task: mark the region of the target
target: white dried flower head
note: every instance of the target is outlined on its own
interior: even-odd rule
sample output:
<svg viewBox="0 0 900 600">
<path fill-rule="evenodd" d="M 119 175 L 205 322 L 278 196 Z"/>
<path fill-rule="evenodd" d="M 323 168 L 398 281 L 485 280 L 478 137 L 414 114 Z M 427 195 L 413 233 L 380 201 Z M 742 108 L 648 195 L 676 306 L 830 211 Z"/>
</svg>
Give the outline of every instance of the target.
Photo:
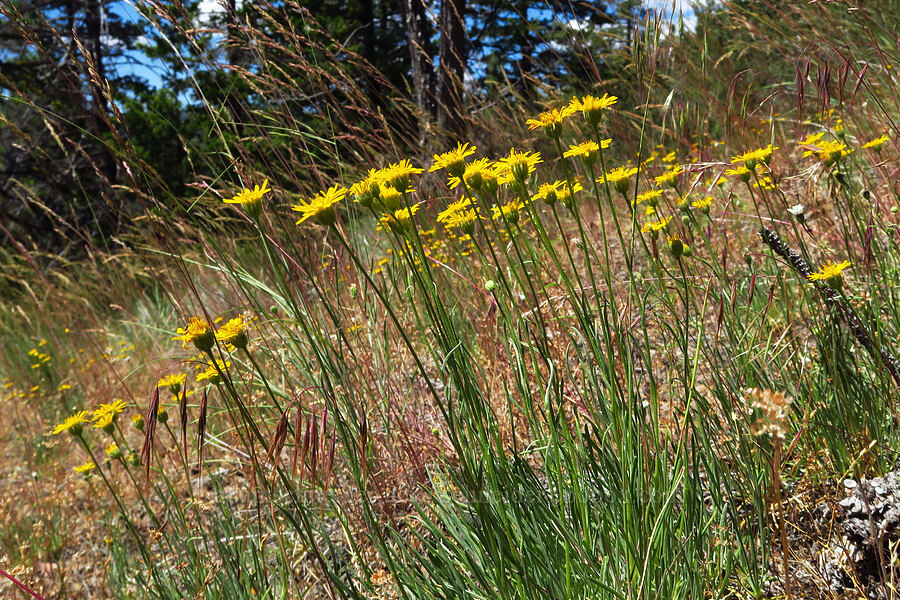
<svg viewBox="0 0 900 600">
<path fill-rule="evenodd" d="M 766 435 L 782 442 L 787 437 L 788 429 L 788 420 L 792 399 L 782 392 L 766 389 L 752 388 L 745 391 L 745 398 L 748 403 L 748 412 L 754 418 L 751 427 L 751 433 L 759 436 Z"/>
</svg>

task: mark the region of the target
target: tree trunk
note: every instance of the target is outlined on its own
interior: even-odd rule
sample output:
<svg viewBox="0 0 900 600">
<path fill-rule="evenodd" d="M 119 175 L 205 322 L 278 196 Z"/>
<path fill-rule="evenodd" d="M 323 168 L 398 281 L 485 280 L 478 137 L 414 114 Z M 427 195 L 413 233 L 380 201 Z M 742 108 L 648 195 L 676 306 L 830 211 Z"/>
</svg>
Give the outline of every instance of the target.
<svg viewBox="0 0 900 600">
<path fill-rule="evenodd" d="M 435 114 L 435 78 L 432 61 L 433 55 L 430 38 L 430 30 L 426 14 L 426 7 L 423 0 L 404 0 L 404 7 L 408 45 L 410 53 L 411 67 L 411 75 L 416 102 L 423 114 L 422 133 L 427 130 L 431 120 Z"/>
<path fill-rule="evenodd" d="M 440 97 L 438 117 L 439 127 L 459 137 L 464 136 L 465 123 L 462 104 L 464 74 L 466 62 L 467 39 L 464 19 L 467 0 L 442 0 L 440 12 L 440 51 L 439 55 L 440 75 Z"/>
</svg>

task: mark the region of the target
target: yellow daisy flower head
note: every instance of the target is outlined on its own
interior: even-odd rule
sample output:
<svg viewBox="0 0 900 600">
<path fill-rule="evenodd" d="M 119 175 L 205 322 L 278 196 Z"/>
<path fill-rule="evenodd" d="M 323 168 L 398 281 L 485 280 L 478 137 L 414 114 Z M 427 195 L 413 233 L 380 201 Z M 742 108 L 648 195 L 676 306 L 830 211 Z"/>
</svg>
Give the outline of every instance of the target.
<svg viewBox="0 0 900 600">
<path fill-rule="evenodd" d="M 83 425 L 89 422 L 88 413 L 87 409 L 76 413 L 67 418 L 61 423 L 57 424 L 53 431 L 49 435 L 57 435 L 67 430 L 72 436 L 80 437 L 83 432 Z"/>
<path fill-rule="evenodd" d="M 107 413 L 95 416 L 94 427 L 110 434 L 114 431 L 114 422 L 116 417 L 116 413 Z M 95 415 L 98 413 L 95 410 Z"/>
<path fill-rule="evenodd" d="M 121 450 L 114 441 L 107 446 L 105 450 L 105 454 L 112 460 L 118 460 L 122 458 L 123 454 Z"/>
<path fill-rule="evenodd" d="M 604 93 L 602 97 L 598 98 L 591 95 L 587 95 L 580 99 L 574 96 L 568 107 L 573 111 L 581 111 L 586 121 L 592 125 L 596 125 L 601 121 L 604 111 L 608 109 L 617 102 L 617 97 Z"/>
<path fill-rule="evenodd" d="M 879 137 L 874 139 L 873 139 L 861 146 L 866 149 L 871 149 L 876 152 L 880 153 L 884 144 L 890 140 L 889 135 L 883 135 Z"/>
<path fill-rule="evenodd" d="M 467 164 L 461 177 L 450 175 L 448 182 L 449 189 L 454 189 L 464 182 L 469 189 L 482 190 L 485 177 L 493 177 L 493 162 L 486 158 L 481 158 Z"/>
<path fill-rule="evenodd" d="M 300 204 L 293 205 L 291 209 L 302 214 L 302 216 L 296 223 L 298 225 L 309 219 L 323 226 L 330 226 L 334 224 L 336 219 L 335 205 L 343 200 L 349 190 L 337 184 L 327 190 L 319 192 L 308 201 L 304 202 L 301 200 Z"/>
<path fill-rule="evenodd" d="M 521 211 L 526 207 L 524 203 L 521 199 L 517 198 L 505 204 L 499 205 L 495 205 L 492 209 L 493 213 L 492 218 L 494 220 L 502 219 L 507 223 L 512 225 L 518 223 Z"/>
<path fill-rule="evenodd" d="M 713 200 L 713 196 L 708 195 L 704 197 L 693 201 L 692 206 L 707 215 L 709 214 L 710 208 Z"/>
<path fill-rule="evenodd" d="M 638 173 L 638 168 L 623 166 L 614 168 L 598 178 L 597 182 L 601 184 L 611 183 L 618 192 L 624 196 L 627 194 L 629 186 L 629 179 Z"/>
<path fill-rule="evenodd" d="M 396 163 L 393 163 L 377 172 L 377 176 L 382 183 L 385 183 L 398 190 L 406 190 L 410 185 L 410 179 L 411 175 L 423 173 L 425 169 L 414 167 L 408 159 L 404 159 Z"/>
<path fill-rule="evenodd" d="M 774 150 L 779 149 L 770 144 L 763 148 L 750 151 L 732 158 L 732 163 L 742 163 L 748 170 L 752 171 L 760 164 L 764 164 L 768 165 Z"/>
<path fill-rule="evenodd" d="M 809 135 L 804 139 L 798 142 L 798 147 L 802 148 L 806 146 L 816 145 L 821 141 L 825 134 L 823 130 Z"/>
<path fill-rule="evenodd" d="M 677 155 L 674 150 L 660 158 L 661 161 L 668 164 L 675 163 L 677 160 Z"/>
<path fill-rule="evenodd" d="M 570 145 L 568 150 L 563 153 L 563 157 L 570 158 L 579 157 L 587 165 L 593 165 L 597 160 L 600 150 L 608 148 L 611 144 L 611 139 L 601 140 L 601 146 L 591 140 L 574 145 Z"/>
<path fill-rule="evenodd" d="M 109 404 L 100 404 L 99 408 L 93 411 L 92 418 L 96 420 L 110 414 L 114 416 L 124 411 L 126 407 L 126 403 L 122 399 L 117 399 Z"/>
<path fill-rule="evenodd" d="M 655 183 L 660 186 L 667 185 L 674 188 L 677 186 L 678 178 L 684 171 L 680 165 L 676 165 L 655 178 Z"/>
<path fill-rule="evenodd" d="M 196 377 L 197 382 L 204 381 L 208 381 L 215 385 L 221 383 L 220 370 L 222 373 L 226 372 L 231 365 L 230 361 L 223 361 L 219 359 L 215 359 L 215 365 L 211 364 L 203 371 L 197 374 Z"/>
<path fill-rule="evenodd" d="M 753 176 L 753 171 L 749 169 L 743 164 L 742 164 L 732 169 L 726 169 L 724 174 L 728 176 L 737 176 L 743 183 L 748 183 Z"/>
<path fill-rule="evenodd" d="M 656 207 L 664 192 L 663 190 L 657 189 L 653 189 L 637 195 L 632 205 L 637 205 L 645 202 L 649 207 Z"/>
<path fill-rule="evenodd" d="M 555 108 L 548 111 L 540 113 L 536 119 L 530 119 L 526 120 L 526 124 L 530 130 L 543 129 L 546 135 L 553 139 L 558 139 L 562 132 L 562 124 L 564 120 L 575 113 L 577 111 L 570 105 L 560 108 Z"/>
<path fill-rule="evenodd" d="M 466 166 L 465 158 L 475 153 L 477 147 L 458 142 L 457 147 L 441 154 L 435 154 L 433 163 L 429 169 L 429 172 L 446 169 L 451 176 L 459 177 L 463 176 Z"/>
<path fill-rule="evenodd" d="M 662 231 L 667 231 L 669 224 L 673 217 L 669 217 L 664 217 L 657 221 L 644 224 L 641 231 L 644 233 L 650 233 L 654 238 Z"/>
<path fill-rule="evenodd" d="M 145 425 L 145 420 L 143 414 L 137 413 L 130 416 L 133 427 L 138 430 L 143 432 Z"/>
<path fill-rule="evenodd" d="M 578 182 L 574 182 L 571 187 L 567 184 L 562 185 L 557 193 L 558 201 L 563 204 L 566 208 L 573 209 L 574 207 L 574 194 L 583 191 L 583 186 Z"/>
<path fill-rule="evenodd" d="M 436 221 L 443 222 L 456 213 L 472 208 L 472 204 L 471 199 L 464 197 L 449 204 L 446 209 L 445 209 L 437 214 Z"/>
<path fill-rule="evenodd" d="M 759 179 L 759 181 L 755 183 L 753 187 L 760 189 L 769 190 L 774 189 L 777 187 L 773 177 L 766 176 Z"/>
<path fill-rule="evenodd" d="M 173 395 L 179 393 L 186 380 L 186 374 L 181 373 L 179 374 L 171 374 L 161 378 L 158 382 L 158 386 L 161 387 L 168 388 Z"/>
<path fill-rule="evenodd" d="M 818 281 L 822 281 L 834 289 L 840 291 L 843 285 L 843 279 L 842 272 L 852 264 L 848 261 L 844 261 L 840 263 L 830 262 L 823 265 L 820 270 L 809 275 L 808 279 L 813 282 Z"/>
<path fill-rule="evenodd" d="M 87 475 L 92 470 L 96 469 L 95 463 L 91 461 L 75 467 L 74 466 L 74 470 L 78 473 Z"/>
<path fill-rule="evenodd" d="M 806 150 L 803 155 L 803 157 L 815 156 L 827 166 L 834 164 L 844 157 L 850 154 L 852 151 L 844 142 L 831 140 L 820 141 L 805 146 Z"/>
<path fill-rule="evenodd" d="M 419 204 L 415 204 L 407 208 L 402 208 L 394 211 L 388 214 L 384 214 L 379 220 L 377 230 L 384 230 L 399 234 L 409 231 L 412 217 L 415 215 L 419 208 Z"/>
<path fill-rule="evenodd" d="M 667 240 L 669 247 L 670 252 L 676 259 L 680 259 L 684 252 L 686 246 L 685 245 L 678 234 L 676 233 L 667 236 Z"/>
<path fill-rule="evenodd" d="M 365 179 L 355 183 L 349 188 L 348 193 L 354 201 L 368 208 L 378 199 L 381 189 L 378 177 L 378 172 L 375 168 L 370 168 Z"/>
<path fill-rule="evenodd" d="M 267 186 L 269 180 L 265 179 L 261 187 L 258 183 L 252 190 L 248 189 L 243 189 L 240 193 L 229 199 L 225 199 L 224 202 L 230 204 L 241 204 L 249 217 L 256 219 L 261 215 L 262 209 L 262 199 L 265 194 L 271 191 Z"/>
<path fill-rule="evenodd" d="M 475 209 L 465 209 L 452 214 L 443 222 L 446 229 L 450 230 L 457 229 L 468 235 L 472 235 L 476 225 L 480 217 Z"/>
<path fill-rule="evenodd" d="M 203 352 L 209 351 L 215 343 L 215 338 L 214 331 L 206 321 L 197 316 L 190 319 L 186 327 L 177 329 L 178 335 L 172 338 L 174 340 L 180 340 L 183 344 L 183 348 L 186 348 L 188 342 L 193 343 L 196 348 Z"/>
<path fill-rule="evenodd" d="M 557 181 L 550 183 L 550 182 L 541 184 L 536 192 L 532 197 L 532 201 L 540 200 L 551 206 L 558 201 L 558 194 L 561 187 L 565 185 L 565 182 L 557 180 Z"/>
<path fill-rule="evenodd" d="M 406 203 L 403 193 L 388 184 L 380 186 L 380 191 L 373 206 L 383 212 L 391 212 L 404 207 Z M 416 190 L 411 189 L 407 189 L 405 193 L 408 194 L 412 193 Z"/>
<path fill-rule="evenodd" d="M 216 333 L 216 339 L 225 344 L 230 344 L 237 348 L 242 350 L 246 349 L 248 342 L 248 336 L 246 330 L 246 326 L 242 314 L 230 320 L 220 327 Z"/>
<path fill-rule="evenodd" d="M 523 185 L 535 170 L 537 164 L 543 162 L 540 153 L 525 151 L 521 152 L 511 149 L 509 155 L 503 157 L 497 161 L 495 169 L 500 184 L 514 182 Z"/>
</svg>

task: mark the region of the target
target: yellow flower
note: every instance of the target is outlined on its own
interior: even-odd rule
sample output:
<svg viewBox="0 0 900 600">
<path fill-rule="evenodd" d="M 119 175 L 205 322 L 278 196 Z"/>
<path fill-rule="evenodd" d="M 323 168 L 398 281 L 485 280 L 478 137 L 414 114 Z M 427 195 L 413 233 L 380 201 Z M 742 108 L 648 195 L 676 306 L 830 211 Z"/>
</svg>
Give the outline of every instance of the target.
<svg viewBox="0 0 900 600">
<path fill-rule="evenodd" d="M 385 183 L 398 190 L 404 190 L 409 187 L 411 175 L 422 173 L 425 169 L 413 167 L 409 160 L 405 159 L 397 163 L 390 164 L 388 167 L 383 168 L 377 172 L 377 177 L 381 183 Z"/>
<path fill-rule="evenodd" d="M 168 388 L 172 394 L 178 394 L 186 380 L 186 374 L 183 373 L 179 374 L 171 374 L 161 378 L 158 382 L 158 386 Z"/>
<path fill-rule="evenodd" d="M 564 185 L 558 190 L 557 195 L 559 201 L 568 208 L 572 208 L 573 204 L 574 194 L 583 190 L 582 184 L 575 182 L 571 187 L 567 184 Z"/>
<path fill-rule="evenodd" d="M 635 205 L 646 202 L 650 207 L 654 207 L 658 204 L 659 198 L 664 194 L 663 190 L 653 189 L 638 195 L 633 203 Z"/>
<path fill-rule="evenodd" d="M 267 186 L 269 180 L 265 179 L 261 187 L 257 184 L 252 190 L 244 189 L 232 198 L 223 200 L 227 204 L 242 204 L 249 217 L 254 219 L 258 218 L 262 211 L 262 199 L 265 194 L 271 191 Z"/>
<path fill-rule="evenodd" d="M 752 177 L 754 172 L 742 164 L 733 169 L 729 169 L 725 170 L 724 174 L 728 176 L 736 176 L 741 179 L 744 183 L 748 183 Z"/>
<path fill-rule="evenodd" d="M 596 181 L 601 184 L 607 183 L 611 183 L 620 194 L 626 195 L 629 185 L 628 180 L 633 176 L 638 173 L 638 169 L 634 167 L 617 167 L 608 171 L 605 175 L 601 175 Z"/>
<path fill-rule="evenodd" d="M 808 276 L 809 281 L 823 281 L 828 285 L 838 291 L 842 288 L 843 282 L 842 272 L 852 264 L 848 261 L 844 261 L 840 263 L 830 262 L 823 265 L 819 271 L 813 273 Z"/>
<path fill-rule="evenodd" d="M 890 140 L 889 135 L 883 135 L 879 137 L 874 139 L 873 139 L 866 143 L 861 146 L 867 149 L 871 149 L 877 152 L 881 151 L 883 145 Z"/>
<path fill-rule="evenodd" d="M 665 217 L 659 220 L 659 221 L 647 223 L 642 226 L 642 232 L 645 233 L 649 232 L 653 235 L 657 234 L 661 231 L 665 231 L 668 227 L 669 223 L 673 217 Z"/>
<path fill-rule="evenodd" d="M 81 474 L 87 473 L 92 470 L 96 468 L 96 466 L 92 461 L 78 466 L 73 469 L 78 473 L 83 473 Z"/>
<path fill-rule="evenodd" d="M 509 224 L 514 224 L 518 222 L 520 212 L 524 209 L 525 205 L 522 200 L 517 198 L 503 205 L 498 205 L 493 207 L 493 220 L 497 220 L 501 218 Z"/>
<path fill-rule="evenodd" d="M 292 206 L 292 210 L 302 213 L 302 217 L 295 223 L 298 225 L 311 218 L 317 223 L 324 226 L 329 226 L 333 225 L 336 219 L 336 215 L 334 205 L 342 201 L 349 190 L 337 184 L 324 191 L 320 192 L 314 196 L 307 202 L 302 202 Z"/>
<path fill-rule="evenodd" d="M 88 410 L 83 410 L 72 415 L 56 426 L 50 435 L 56 435 L 66 431 L 77 437 L 81 435 L 83 430 L 83 424 L 89 422 L 88 414 Z"/>
<path fill-rule="evenodd" d="M 377 200 L 380 193 L 380 184 L 378 178 L 378 171 L 372 167 L 368 172 L 367 176 L 363 180 L 353 184 L 348 191 L 349 195 L 357 202 L 366 207 L 371 207 L 372 203 Z"/>
<path fill-rule="evenodd" d="M 124 411 L 126 404 L 122 399 L 116 399 L 110 404 L 100 404 L 99 408 L 93 411 L 92 416 L 92 420 L 98 420 L 110 415 L 114 416 Z"/>
<path fill-rule="evenodd" d="M 512 148 L 509 155 L 502 158 L 498 161 L 495 168 L 499 179 L 499 183 L 509 183 L 514 181 L 522 185 L 535 170 L 537 164 L 543 162 L 540 154 L 526 151 L 518 152 Z"/>
<path fill-rule="evenodd" d="M 138 413 L 136 414 L 132 414 L 130 418 L 132 422 L 133 427 L 141 431 L 144 431 L 145 424 L 145 420 L 142 414 Z"/>
<path fill-rule="evenodd" d="M 107 413 L 97 416 L 97 410 L 94 413 L 94 427 L 105 431 L 108 433 L 112 433 L 114 423 L 116 415 L 115 413 Z"/>
<path fill-rule="evenodd" d="M 475 209 L 468 209 L 459 211 L 448 216 L 444 223 L 445 228 L 450 230 L 459 228 L 463 233 L 470 235 L 474 232 L 475 226 L 480 217 Z"/>
<path fill-rule="evenodd" d="M 561 126 L 564 120 L 576 112 L 573 106 L 569 105 L 562 108 L 554 108 L 549 111 L 540 113 L 537 119 L 530 119 L 526 120 L 526 124 L 530 130 L 543 129 L 548 136 L 555 139 L 561 135 L 562 131 Z"/>
<path fill-rule="evenodd" d="M 570 145 L 568 150 L 563 153 L 563 156 L 567 158 L 574 157 L 580 157 L 586 164 L 591 165 L 596 162 L 600 149 L 608 149 L 611 143 L 611 139 L 601 140 L 602 146 L 591 140 L 575 145 Z"/>
<path fill-rule="evenodd" d="M 600 99 L 590 95 L 585 96 L 579 100 L 574 96 L 568 107 L 571 111 L 581 111 L 586 121 L 591 124 L 595 125 L 599 123 L 602 118 L 602 112 L 617 103 L 617 97 L 604 94 Z"/>
<path fill-rule="evenodd" d="M 693 207 L 701 210 L 704 214 L 708 214 L 713 200 L 712 196 L 708 195 L 700 199 L 696 200 L 692 203 Z"/>
<path fill-rule="evenodd" d="M 213 330 L 205 320 L 195 316 L 191 318 L 186 328 L 178 328 L 177 332 L 179 335 L 172 338 L 174 340 L 181 340 L 183 344 L 183 348 L 186 348 L 188 342 L 192 342 L 197 348 L 203 352 L 209 351 L 215 343 L 215 336 Z"/>
<path fill-rule="evenodd" d="M 448 183 L 449 189 L 454 189 L 459 186 L 461 182 L 465 182 L 466 186 L 472 189 L 479 190 L 483 188 L 485 180 L 489 177 L 496 181 L 496 176 L 493 172 L 494 165 L 488 158 L 482 158 L 474 161 L 466 166 L 461 178 L 458 176 L 450 176 Z"/>
<path fill-rule="evenodd" d="M 669 245 L 669 249 L 672 255 L 678 260 L 684 253 L 685 245 L 678 234 L 675 233 L 667 236 L 667 241 Z"/>
<path fill-rule="evenodd" d="M 220 383 L 221 379 L 219 372 L 226 372 L 231 365 L 230 361 L 223 361 L 219 359 L 215 359 L 215 365 L 210 364 L 207 369 L 202 372 L 197 374 L 196 377 L 197 382 L 208 380 L 211 384 L 216 384 Z M 217 364 L 218 370 L 216 367 Z"/>
<path fill-rule="evenodd" d="M 439 222 L 443 222 L 456 213 L 461 212 L 472 207 L 471 199 L 467 198 L 462 198 L 453 202 L 447 206 L 447 208 L 437 214 L 436 220 Z"/>
<path fill-rule="evenodd" d="M 806 157 L 814 155 L 827 165 L 833 164 L 842 158 L 848 155 L 852 152 L 845 143 L 838 141 L 820 141 L 815 144 L 810 145 L 810 148 L 802 155 Z"/>
<path fill-rule="evenodd" d="M 225 344 L 230 344 L 239 349 L 246 349 L 248 342 L 248 338 L 244 323 L 243 316 L 239 316 L 229 320 L 226 324 L 220 327 L 216 333 L 216 339 Z"/>
<path fill-rule="evenodd" d="M 798 146 L 801 147 L 818 144 L 817 143 L 824 137 L 825 133 L 824 131 L 808 135 L 805 139 L 798 142 Z"/>
<path fill-rule="evenodd" d="M 665 163 L 673 163 L 677 161 L 677 156 L 675 151 L 672 151 L 667 154 L 663 156 L 662 156 L 660 160 Z"/>
<path fill-rule="evenodd" d="M 117 460 L 122 458 L 122 451 L 114 441 L 107 446 L 105 450 L 105 454 L 112 460 Z"/>
<path fill-rule="evenodd" d="M 746 169 L 753 171 L 759 163 L 768 164 L 774 151 L 778 148 L 771 145 L 733 157 L 732 163 L 743 163 Z"/>
<path fill-rule="evenodd" d="M 655 178 L 655 183 L 658 185 L 668 185 L 676 188 L 678 176 L 685 171 L 683 169 L 680 165 L 676 165 Z"/>
<path fill-rule="evenodd" d="M 447 169 L 448 173 L 453 176 L 458 177 L 462 176 L 465 170 L 465 158 L 475 153 L 477 147 L 468 144 L 458 143 L 455 149 L 445 152 L 439 155 L 435 154 L 433 163 L 429 169 L 429 173 L 442 169 Z"/>
<path fill-rule="evenodd" d="M 389 214 L 384 214 L 379 220 L 377 230 L 386 230 L 391 232 L 400 234 L 408 230 L 412 216 L 418 211 L 420 205 L 416 204 L 408 208 L 403 208 L 396 210 Z"/>
<path fill-rule="evenodd" d="M 777 187 L 773 179 L 767 176 L 762 178 L 756 183 L 754 185 L 756 188 L 769 190 L 770 189 L 774 189 Z"/>
<path fill-rule="evenodd" d="M 545 183 L 540 185 L 537 192 L 532 196 L 532 200 L 543 200 L 547 205 L 552 205 L 556 203 L 558 199 L 558 194 L 561 187 L 565 185 L 565 182 L 557 180 L 557 181 L 550 183 Z"/>
</svg>

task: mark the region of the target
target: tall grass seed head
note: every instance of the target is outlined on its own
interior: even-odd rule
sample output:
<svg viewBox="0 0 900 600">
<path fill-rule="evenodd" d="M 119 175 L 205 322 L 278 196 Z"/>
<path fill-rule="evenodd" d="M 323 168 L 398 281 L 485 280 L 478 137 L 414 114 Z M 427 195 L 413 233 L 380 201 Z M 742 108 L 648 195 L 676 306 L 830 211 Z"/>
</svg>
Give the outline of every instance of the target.
<svg viewBox="0 0 900 600">
<path fill-rule="evenodd" d="M 271 191 L 267 186 L 269 179 L 265 179 L 261 187 L 258 183 L 252 190 L 248 189 L 243 189 L 240 193 L 229 199 L 225 199 L 224 202 L 230 204 L 241 204 L 248 216 L 255 220 L 258 219 L 262 212 L 262 199 L 265 194 Z"/>
<path fill-rule="evenodd" d="M 180 340 L 183 344 L 183 348 L 186 348 L 188 342 L 193 343 L 196 348 L 202 352 L 207 352 L 212 348 L 215 343 L 215 335 L 213 330 L 206 321 L 197 316 L 193 316 L 189 321 L 185 328 L 178 328 L 177 332 L 179 335 L 172 338 L 174 340 Z"/>
<path fill-rule="evenodd" d="M 752 388 L 745 391 L 745 400 L 748 404 L 748 412 L 753 419 L 750 430 L 753 435 L 760 436 L 768 436 L 779 441 L 785 440 L 789 429 L 789 417 L 792 400 L 782 392 L 766 389 Z"/>
</svg>

